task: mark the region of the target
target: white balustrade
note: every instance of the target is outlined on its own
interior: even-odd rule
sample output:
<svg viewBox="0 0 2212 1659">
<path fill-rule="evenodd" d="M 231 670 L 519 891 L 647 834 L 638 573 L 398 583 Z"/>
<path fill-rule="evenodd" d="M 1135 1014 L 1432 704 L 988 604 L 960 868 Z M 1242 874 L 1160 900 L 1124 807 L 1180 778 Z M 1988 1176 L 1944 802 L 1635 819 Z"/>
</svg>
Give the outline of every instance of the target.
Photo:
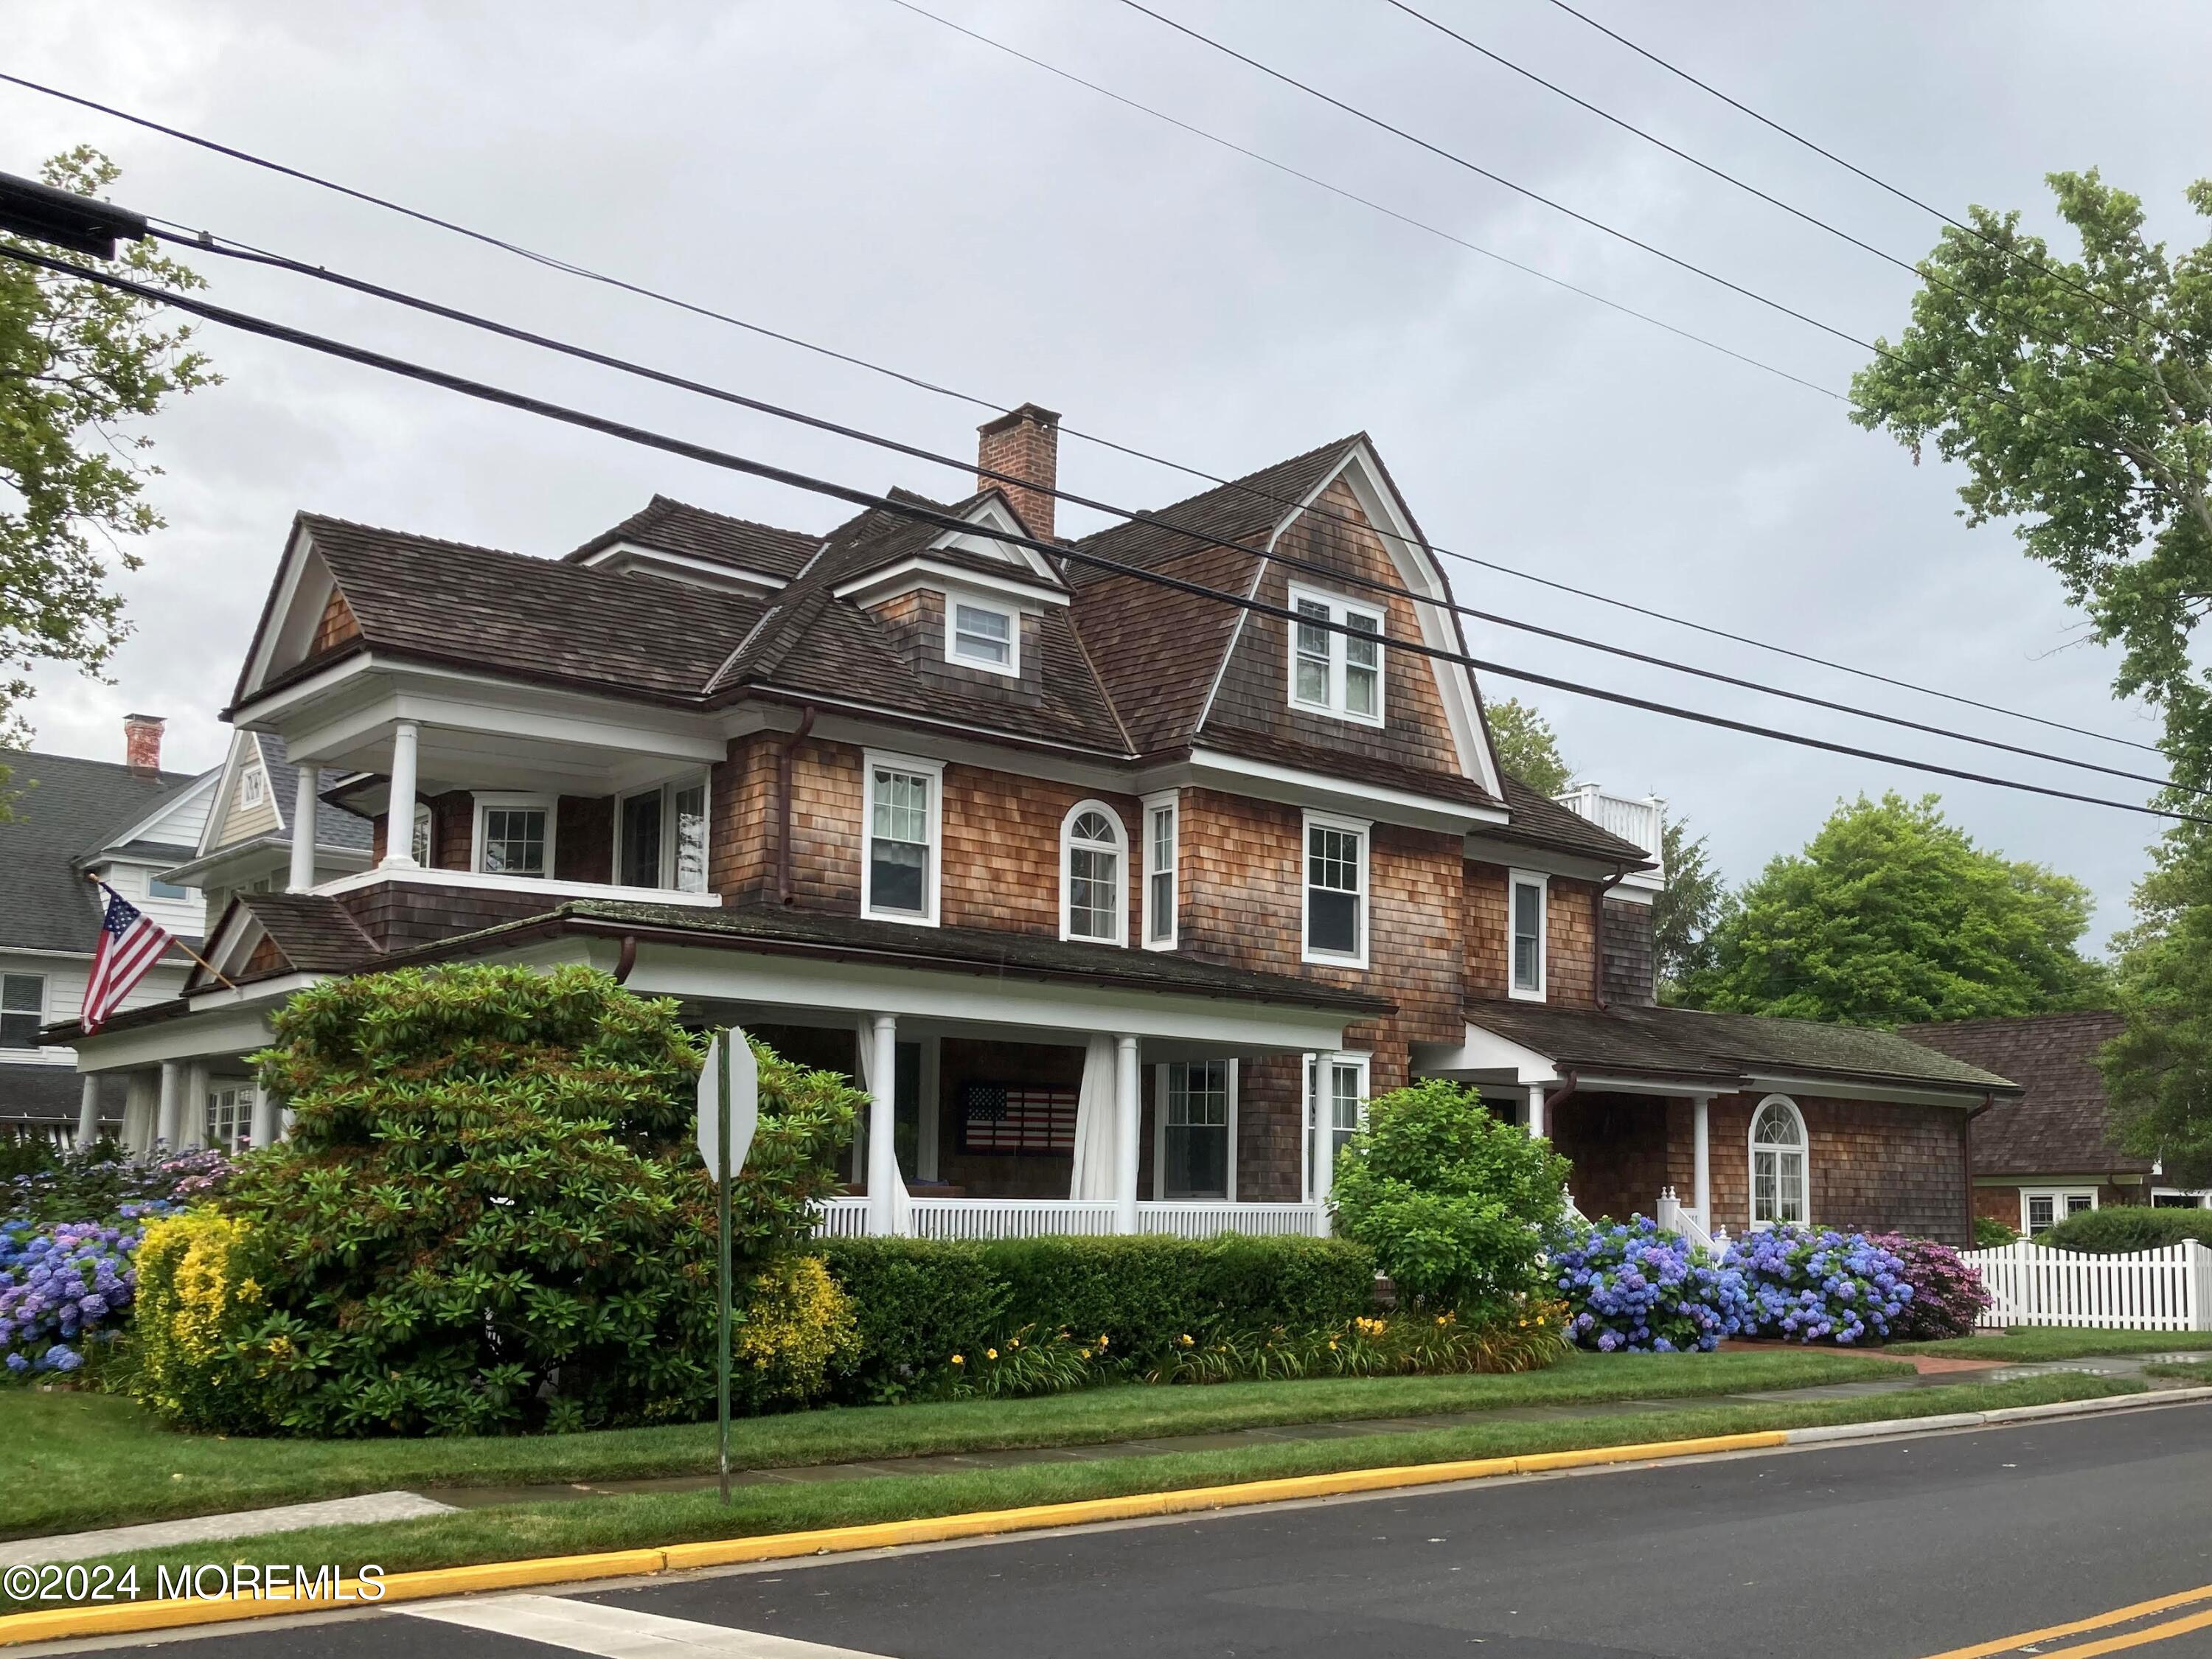
<svg viewBox="0 0 2212 1659">
<path fill-rule="evenodd" d="M 1724 1229 L 1708 1231 L 1699 1211 L 1680 1204 L 1674 1188 L 1670 1186 L 1662 1188 L 1654 1219 L 1661 1230 L 1678 1234 L 1688 1243 L 1708 1252 L 1717 1261 L 1727 1250 L 1730 1242 Z"/>
<path fill-rule="evenodd" d="M 1626 798 L 1607 794 L 1597 783 L 1581 783 L 1553 798 L 1556 801 L 1600 828 L 1640 848 L 1656 860 L 1662 857 L 1666 802 L 1662 797 Z M 1627 884 L 1658 887 L 1664 884 L 1663 863 L 1650 872 L 1637 872 L 1627 878 Z"/>
<path fill-rule="evenodd" d="M 2003 1247 L 1963 1253 L 1964 1261 L 1978 1271 L 1993 1302 L 1977 1322 L 1990 1328 L 2038 1325 L 2173 1331 L 2212 1329 L 2212 1251 L 2193 1240 L 2159 1249 L 2118 1255 L 2092 1255 L 2049 1249 L 2024 1239 Z"/>
<path fill-rule="evenodd" d="M 1110 1236 L 1118 1231 L 1115 1200 L 915 1197 L 909 1203 L 914 1236 L 943 1239 L 1022 1238 L 1050 1236 Z M 1321 1232 L 1319 1207 L 1310 1204 L 1191 1201 L 1140 1202 L 1137 1206 L 1137 1231 L 1193 1238 L 1206 1238 L 1224 1231 L 1258 1236 L 1316 1236 Z M 841 1195 L 817 1202 L 817 1237 L 858 1237 L 867 1233 L 867 1200 Z"/>
</svg>

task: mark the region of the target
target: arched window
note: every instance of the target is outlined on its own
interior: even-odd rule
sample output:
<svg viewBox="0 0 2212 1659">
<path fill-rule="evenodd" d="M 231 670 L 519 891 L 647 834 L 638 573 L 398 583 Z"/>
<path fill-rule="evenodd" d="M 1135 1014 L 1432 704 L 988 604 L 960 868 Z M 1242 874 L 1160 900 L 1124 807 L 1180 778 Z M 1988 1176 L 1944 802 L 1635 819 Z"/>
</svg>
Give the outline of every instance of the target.
<svg viewBox="0 0 2212 1659">
<path fill-rule="evenodd" d="M 1794 1103 L 1785 1097 L 1775 1094 L 1764 1098 L 1753 1115 L 1750 1134 L 1751 1224 L 1754 1229 L 1785 1224 L 1805 1224 L 1809 1218 L 1808 1140 L 1803 1118 Z"/>
<path fill-rule="evenodd" d="M 1121 945 L 1125 939 L 1127 907 L 1125 886 L 1127 836 L 1123 823 L 1111 808 L 1097 801 L 1083 801 L 1070 810 L 1062 826 L 1062 938 Z"/>
</svg>

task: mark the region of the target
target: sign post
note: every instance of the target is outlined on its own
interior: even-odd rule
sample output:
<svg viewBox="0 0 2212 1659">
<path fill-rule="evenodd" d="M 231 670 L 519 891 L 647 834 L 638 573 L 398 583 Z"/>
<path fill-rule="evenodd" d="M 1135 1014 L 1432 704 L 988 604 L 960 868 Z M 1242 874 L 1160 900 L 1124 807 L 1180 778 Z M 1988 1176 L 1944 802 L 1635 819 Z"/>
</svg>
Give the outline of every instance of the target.
<svg viewBox="0 0 2212 1659">
<path fill-rule="evenodd" d="M 732 1250 L 732 1174 L 742 1166 L 756 1130 L 757 1117 L 757 1064 L 742 1032 L 727 1027 L 715 1034 L 699 1080 L 697 1140 L 705 1163 L 716 1179 L 719 1258 L 718 1314 L 718 1410 L 720 1495 L 725 1507 L 730 1503 L 730 1442 L 733 1254 Z"/>
</svg>

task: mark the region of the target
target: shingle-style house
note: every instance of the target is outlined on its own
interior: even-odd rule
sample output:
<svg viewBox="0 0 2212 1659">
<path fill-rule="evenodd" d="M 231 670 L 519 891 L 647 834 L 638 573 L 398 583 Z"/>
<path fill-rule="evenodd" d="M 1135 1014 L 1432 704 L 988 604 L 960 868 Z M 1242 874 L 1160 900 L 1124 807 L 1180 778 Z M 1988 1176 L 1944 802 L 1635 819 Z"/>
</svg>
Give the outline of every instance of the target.
<svg viewBox="0 0 2212 1659">
<path fill-rule="evenodd" d="M 2118 1013 L 2098 1011 L 1942 1023 L 1904 1028 L 1901 1034 L 1933 1049 L 2014 1079 L 2024 1092 L 1976 1120 L 1972 1134 L 1976 1215 L 1995 1218 L 2027 1235 L 2039 1234 L 2072 1213 L 2116 1203 L 2202 1208 L 2212 1195 L 2163 1181 L 2156 1161 L 2125 1152 L 2117 1143 L 2097 1055 L 2123 1029 Z"/>
<path fill-rule="evenodd" d="M 1175 530 L 1132 522 L 1072 544 L 1054 539 L 1055 415 L 1026 405 L 983 428 L 981 467 L 1030 481 L 934 506 L 960 530 L 872 509 L 822 536 L 748 523 L 664 498 L 556 561 L 302 514 L 294 524 L 228 712 L 240 729 L 281 739 L 295 768 L 296 823 L 320 800 L 372 821 L 374 866 L 334 875 L 301 846 L 281 891 L 235 890 L 210 933 L 210 977 L 82 1045 L 81 1066 L 134 1073 L 150 1098 L 180 1066 L 228 1064 L 264 1040 L 275 1003 L 323 975 L 452 960 L 589 963 L 865 1082 L 873 1103 L 832 1228 L 928 1233 L 1320 1229 L 1334 1153 L 1371 1094 L 1425 1074 L 1463 1079 L 1569 1152 L 1584 1208 L 1650 1211 L 1670 1188 L 1711 1226 L 1809 1218 L 1965 1237 L 1966 1116 L 2010 1089 L 2000 1078 L 1898 1038 L 1653 1008 L 1650 938 L 1656 805 L 1582 792 L 1557 803 L 1499 774 L 1472 674 L 1395 642 L 1463 650 L 1443 571 L 1366 437 L 1339 440 L 1162 510 Z M 1236 592 L 1313 619 L 1297 624 L 1158 584 L 1150 571 Z M 1134 568 L 1105 572 L 1060 548 Z"/>
<path fill-rule="evenodd" d="M 199 893 L 171 880 L 167 870 L 199 840 L 215 780 L 161 769 L 161 719 L 133 714 L 125 720 L 125 762 L 110 763 L 40 752 L 0 752 L 12 799 L 0 825 L 0 1134 L 27 1134 L 67 1145 L 123 1131 L 122 1083 L 89 1071 L 79 1079 L 70 1048 L 45 1042 L 41 1028 L 74 1018 L 82 1003 L 105 900 L 88 877 L 98 877 L 179 938 L 197 943 L 204 917 Z M 125 1003 L 134 1008 L 173 999 L 183 988 L 188 961 L 174 950 L 154 967 Z"/>
</svg>

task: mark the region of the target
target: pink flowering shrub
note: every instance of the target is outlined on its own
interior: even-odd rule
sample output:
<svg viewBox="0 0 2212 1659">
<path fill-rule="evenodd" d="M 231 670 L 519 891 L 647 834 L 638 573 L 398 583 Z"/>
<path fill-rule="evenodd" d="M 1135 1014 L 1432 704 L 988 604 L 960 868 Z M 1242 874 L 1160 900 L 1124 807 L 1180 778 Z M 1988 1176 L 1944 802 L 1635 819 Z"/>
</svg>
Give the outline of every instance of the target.
<svg viewBox="0 0 2212 1659">
<path fill-rule="evenodd" d="M 1893 1340 L 1940 1340 L 1972 1334 L 1978 1316 L 1992 1301 L 1978 1269 L 1966 1263 L 1955 1249 L 1933 1240 L 1887 1232 L 1868 1237 L 1869 1243 L 1898 1256 L 1904 1263 L 1904 1276 L 1912 1287 L 1913 1296 L 1899 1319 L 1892 1322 Z"/>
</svg>

